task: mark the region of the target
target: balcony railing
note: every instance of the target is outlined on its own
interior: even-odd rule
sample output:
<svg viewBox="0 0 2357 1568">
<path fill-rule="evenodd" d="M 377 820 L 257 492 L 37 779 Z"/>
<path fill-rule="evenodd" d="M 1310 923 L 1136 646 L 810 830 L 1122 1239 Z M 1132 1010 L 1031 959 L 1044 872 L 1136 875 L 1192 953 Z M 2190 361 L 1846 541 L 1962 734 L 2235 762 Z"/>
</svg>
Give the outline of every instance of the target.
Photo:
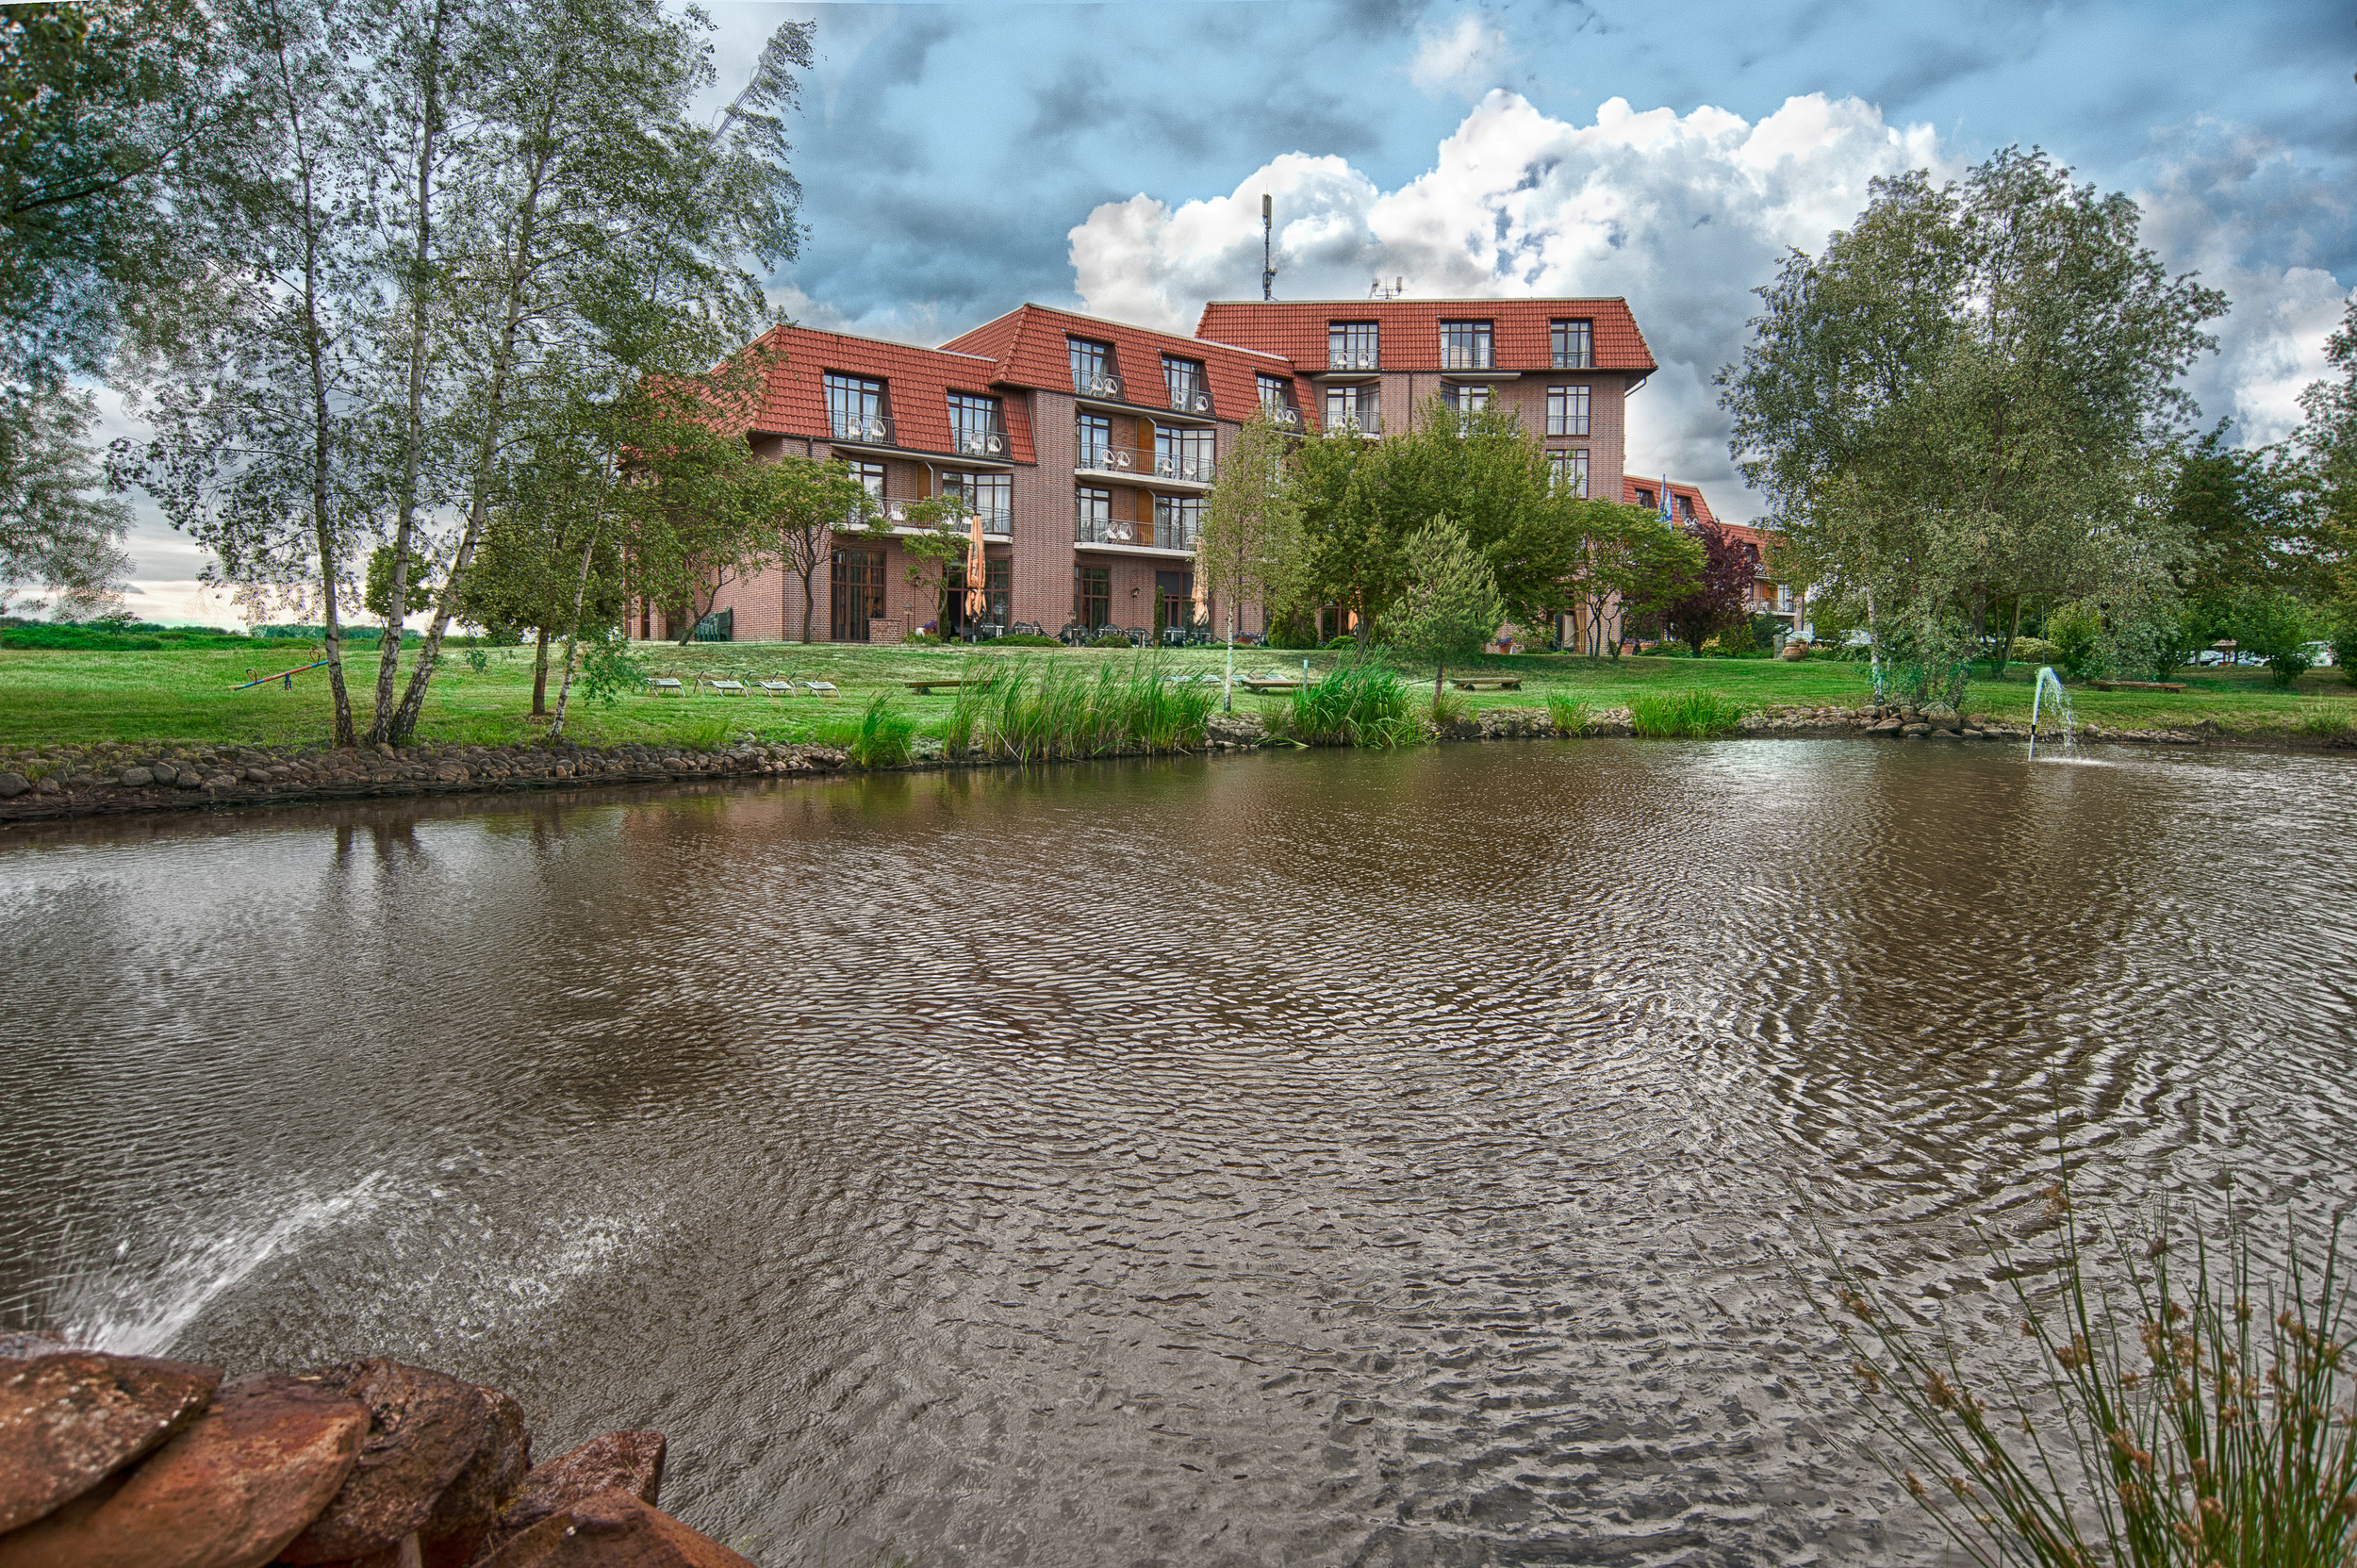
<svg viewBox="0 0 2357 1568">
<path fill-rule="evenodd" d="M 832 413 L 832 432 L 833 439 L 874 445 L 894 446 L 898 445 L 892 418 L 889 414 L 853 415 L 838 410 Z"/>
<path fill-rule="evenodd" d="M 1176 520 L 1158 518 L 1153 526 L 1155 546 L 1161 550 L 1188 551 L 1195 549 L 1195 529 L 1193 524 L 1184 519 Z"/>
<path fill-rule="evenodd" d="M 1290 404 L 1265 403 L 1261 406 L 1271 422 L 1285 430 L 1299 430 L 1302 426 L 1302 417 L 1299 409 Z"/>
<path fill-rule="evenodd" d="M 1009 449 L 1005 431 L 999 428 L 969 430 L 952 435 L 954 450 L 963 456 L 995 459 L 1005 459 Z"/>
<path fill-rule="evenodd" d="M 1494 369 L 1492 356 L 1488 349 L 1444 348 L 1442 355 L 1442 370 L 1453 371 L 1489 371 Z"/>
<path fill-rule="evenodd" d="M 1137 545 L 1142 525 L 1132 520 L 1096 516 L 1089 512 L 1076 508 L 1075 522 L 1075 542 L 1080 544 L 1106 544 Z"/>
<path fill-rule="evenodd" d="M 1209 417 L 1213 414 L 1213 403 L 1207 390 L 1181 384 L 1169 388 L 1169 406 L 1175 412 Z"/>
<path fill-rule="evenodd" d="M 1328 368 L 1330 371 L 1373 371 L 1379 369 L 1379 353 L 1376 350 L 1345 350 L 1329 346 L 1329 361 Z"/>
<path fill-rule="evenodd" d="M 1076 453 L 1076 471 L 1146 475 L 1162 480 L 1208 485 L 1215 477 L 1216 462 L 1210 456 L 1193 457 L 1085 439 L 1080 440 Z"/>
<path fill-rule="evenodd" d="M 1121 377 L 1112 371 L 1092 371 L 1077 369 L 1073 372 L 1074 389 L 1079 395 L 1118 402 L 1124 400 L 1124 388 Z"/>
<path fill-rule="evenodd" d="M 967 508 L 962 512 L 953 512 L 932 524 L 912 520 L 911 507 L 938 501 L 939 497 L 913 498 L 884 498 L 880 502 L 878 515 L 865 520 L 847 518 L 847 525 L 900 529 L 930 527 L 950 535 L 965 535 L 970 525 L 966 520 L 978 515 L 981 516 L 985 536 L 1011 537 L 1012 526 L 1011 509 L 998 507 Z"/>
</svg>

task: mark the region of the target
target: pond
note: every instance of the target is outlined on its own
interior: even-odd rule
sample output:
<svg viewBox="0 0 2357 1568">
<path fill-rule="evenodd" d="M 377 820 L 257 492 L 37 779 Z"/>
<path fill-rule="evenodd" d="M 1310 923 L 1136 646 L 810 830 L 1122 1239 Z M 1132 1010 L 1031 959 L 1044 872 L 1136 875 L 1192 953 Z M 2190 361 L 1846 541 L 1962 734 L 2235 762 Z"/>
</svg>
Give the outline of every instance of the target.
<svg viewBox="0 0 2357 1568">
<path fill-rule="evenodd" d="M 2355 1192 L 2357 774 L 2328 759 L 2184 751 L 2030 764 L 2011 746 L 1602 742 L 1248 756 L 652 794 L 397 804 L 54 828 L 1 835 L 0 1326 L 52 1325 L 241 1371 L 387 1353 L 514 1391 L 547 1456 L 610 1428 L 659 1427 L 673 1440 L 665 1506 L 766 1563 L 1092 1564 L 1934 1561 L 1871 1464 L 1791 1271 L 1815 1231 L 1939 1292 L 1986 1277 L 1965 1224 L 2032 1213 L 2066 1137 L 2088 1197 L 2236 1191 L 2316 1217 Z"/>
</svg>

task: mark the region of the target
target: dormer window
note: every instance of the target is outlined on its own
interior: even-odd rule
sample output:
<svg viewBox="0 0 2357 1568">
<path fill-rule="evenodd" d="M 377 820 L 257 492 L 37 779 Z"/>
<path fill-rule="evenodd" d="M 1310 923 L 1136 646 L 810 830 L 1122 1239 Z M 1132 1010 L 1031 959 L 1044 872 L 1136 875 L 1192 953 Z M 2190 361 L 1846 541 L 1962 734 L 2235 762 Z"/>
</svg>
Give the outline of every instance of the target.
<svg viewBox="0 0 2357 1568">
<path fill-rule="evenodd" d="M 953 449 L 959 455 L 990 458 L 1005 458 L 1008 450 L 998 398 L 952 392 L 948 395 Z"/>
<path fill-rule="evenodd" d="M 1298 427 L 1300 421 L 1299 413 L 1293 401 L 1292 384 L 1288 378 L 1261 373 L 1256 376 L 1260 405 L 1272 421 L 1281 426 Z"/>
<path fill-rule="evenodd" d="M 1488 371 L 1493 369 L 1492 322 L 1488 322 L 1457 321 L 1440 322 L 1442 344 L 1442 367 L 1443 371 Z"/>
<path fill-rule="evenodd" d="M 1587 320 L 1558 320 L 1550 322 L 1551 369 L 1585 370 L 1593 368 L 1592 323 Z"/>
<path fill-rule="evenodd" d="M 1112 345 L 1076 338 L 1067 339 L 1074 391 L 1081 395 L 1117 401 L 1122 400 L 1123 390 Z"/>
<path fill-rule="evenodd" d="M 832 438 L 888 446 L 894 439 L 886 401 L 886 385 L 882 380 L 829 372 L 823 376 Z"/>
<path fill-rule="evenodd" d="M 1328 330 L 1329 371 L 1374 371 L 1378 369 L 1379 356 L 1378 329 L 1376 322 L 1330 322 Z"/>
<path fill-rule="evenodd" d="M 1193 414 L 1210 415 L 1212 411 L 1203 365 L 1199 362 L 1164 355 L 1162 360 L 1170 407 L 1175 411 Z"/>
</svg>

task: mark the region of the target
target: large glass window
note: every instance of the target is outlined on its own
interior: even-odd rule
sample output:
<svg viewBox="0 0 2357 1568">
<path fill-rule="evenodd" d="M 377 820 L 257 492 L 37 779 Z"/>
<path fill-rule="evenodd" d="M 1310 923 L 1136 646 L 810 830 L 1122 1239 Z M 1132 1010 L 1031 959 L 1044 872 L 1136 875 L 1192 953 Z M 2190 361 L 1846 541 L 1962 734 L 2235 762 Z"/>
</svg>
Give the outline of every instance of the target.
<svg viewBox="0 0 2357 1568">
<path fill-rule="evenodd" d="M 829 372 L 823 378 L 833 438 L 890 445 L 893 438 L 886 405 L 886 384 L 880 380 Z"/>
<path fill-rule="evenodd" d="M 1378 328 L 1376 322 L 1330 322 L 1328 332 L 1329 370 L 1373 371 L 1378 368 Z"/>
<path fill-rule="evenodd" d="M 885 553 L 880 550 L 838 548 L 832 552 L 830 590 L 831 639 L 841 642 L 865 642 L 870 640 L 870 621 L 884 616 Z"/>
<path fill-rule="evenodd" d="M 1558 491 L 1584 498 L 1590 494 L 1590 454 L 1585 451 L 1552 452 L 1548 457 L 1551 479 Z"/>
<path fill-rule="evenodd" d="M 1173 497 L 1157 495 L 1154 505 L 1155 546 L 1168 550 L 1189 550 L 1195 547 L 1203 513 L 1203 500 L 1198 497 Z"/>
<path fill-rule="evenodd" d="M 1116 518 L 1113 513 L 1112 489 L 1095 487 L 1080 487 L 1076 489 L 1076 543 L 1134 543 L 1135 524 L 1130 518 Z"/>
<path fill-rule="evenodd" d="M 1378 387 L 1370 384 L 1329 387 L 1327 390 L 1325 423 L 1329 430 L 1355 429 L 1365 434 L 1378 434 L 1381 428 Z"/>
<path fill-rule="evenodd" d="M 1293 388 L 1289 378 L 1259 373 L 1256 378 L 1260 405 L 1279 425 L 1295 426 L 1299 425 L 1299 414 L 1293 402 Z"/>
<path fill-rule="evenodd" d="M 1486 371 L 1493 368 L 1492 350 L 1492 323 L 1488 322 L 1441 322 L 1442 367 L 1444 371 Z"/>
<path fill-rule="evenodd" d="M 1210 484 L 1214 472 L 1214 442 L 1212 430 L 1195 428 L 1157 428 L 1156 433 L 1156 473 L 1159 477 Z"/>
<path fill-rule="evenodd" d="M 1199 362 L 1165 356 L 1162 360 L 1171 409 L 1198 414 L 1211 414 L 1211 406 L 1203 367 Z"/>
<path fill-rule="evenodd" d="M 1116 400 L 1122 398 L 1122 387 L 1114 367 L 1114 355 L 1111 345 L 1079 338 L 1067 338 L 1074 388 L 1080 394 Z"/>
<path fill-rule="evenodd" d="M 1593 367 L 1591 322 L 1585 320 L 1558 320 L 1550 322 L 1551 362 L 1553 369 L 1589 369 Z"/>
<path fill-rule="evenodd" d="M 1007 536 L 1011 531 L 1012 501 L 1012 475 L 1004 472 L 986 473 L 945 471 L 941 479 L 942 494 L 961 496 L 964 500 L 967 517 L 981 517 L 986 535 Z"/>
<path fill-rule="evenodd" d="M 1081 627 L 1093 632 L 1110 623 L 1111 606 L 1110 568 L 1097 566 L 1076 566 L 1074 569 L 1074 597 L 1073 619 Z"/>
<path fill-rule="evenodd" d="M 1442 394 L 1447 405 L 1460 415 L 1469 415 L 1488 408 L 1491 389 L 1487 385 L 1459 386 L 1444 384 Z"/>
<path fill-rule="evenodd" d="M 1547 395 L 1546 434 L 1551 437 L 1584 437 L 1590 435 L 1591 388 L 1585 386 L 1550 387 Z"/>
<path fill-rule="evenodd" d="M 1007 448 L 997 398 L 951 392 L 948 398 L 955 451 L 965 456 L 1005 457 Z"/>
<path fill-rule="evenodd" d="M 1082 415 L 1076 420 L 1076 469 L 1105 470 L 1115 466 L 1111 420 L 1103 416 Z"/>
</svg>

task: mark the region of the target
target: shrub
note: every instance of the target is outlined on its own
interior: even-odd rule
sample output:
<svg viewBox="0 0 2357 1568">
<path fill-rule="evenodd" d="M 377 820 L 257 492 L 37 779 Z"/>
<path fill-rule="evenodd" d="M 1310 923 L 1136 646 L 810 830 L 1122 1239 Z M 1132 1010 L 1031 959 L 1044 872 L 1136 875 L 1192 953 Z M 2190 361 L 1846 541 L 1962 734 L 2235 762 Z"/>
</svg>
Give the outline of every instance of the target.
<svg viewBox="0 0 2357 1568">
<path fill-rule="evenodd" d="M 2299 733 L 2320 739 L 2334 739 L 2348 735 L 2352 728 L 2352 718 L 2347 708 L 2321 705 L 2305 710 L 2298 721 L 2297 728 Z"/>
<path fill-rule="evenodd" d="M 2357 684 L 2357 615 L 2353 615 L 2337 628 L 2330 641 L 2334 661 L 2344 679 L 2351 684 Z"/>
<path fill-rule="evenodd" d="M 1096 648 L 1125 648 L 1132 645 L 1125 635 L 1115 632 L 1107 632 L 1098 635 L 1089 639 L 1085 646 Z"/>
<path fill-rule="evenodd" d="M 1546 701 L 1550 724 L 1560 736 L 1584 736 L 1593 725 L 1593 714 L 1586 702 L 1560 696 L 1551 696 Z"/>
<path fill-rule="evenodd" d="M 606 706 L 612 706 L 626 692 L 643 689 L 651 666 L 633 651 L 632 644 L 610 632 L 587 641 L 581 675 L 584 699 Z"/>
<path fill-rule="evenodd" d="M 2233 617 L 2233 634 L 2241 653 L 2255 653 L 2264 660 L 2277 685 L 2289 687 L 2315 663 L 2308 615 L 2303 605 L 2287 595 L 2277 591 L 2254 590 L 2241 599 Z"/>
<path fill-rule="evenodd" d="M 1375 664 L 1344 664 L 1320 680 L 1294 692 L 1285 704 L 1267 715 L 1271 732 L 1302 744 L 1389 748 L 1419 742 L 1426 735 L 1410 693 L 1391 669 Z"/>
<path fill-rule="evenodd" d="M 1355 650 L 1358 646 L 1357 638 L 1352 634 L 1344 634 L 1329 639 L 1318 646 L 1321 651 L 1333 652 Z"/>
<path fill-rule="evenodd" d="M 1633 729 L 1639 735 L 1656 738 L 1706 738 L 1731 729 L 1742 716 L 1742 707 L 1724 701 L 1716 693 L 1689 689 L 1676 694 L 1650 694 L 1639 697 L 1632 703 Z"/>
<path fill-rule="evenodd" d="M 911 754 L 911 744 L 916 729 L 915 719 L 893 711 L 889 694 L 880 694 L 872 700 L 845 749 L 857 766 L 865 768 L 898 767 L 906 764 Z"/>
<path fill-rule="evenodd" d="M 2344 1564 L 2357 1527 L 2349 1499 L 2357 1480 L 2357 1432 L 2346 1416 L 2357 1378 L 2335 1229 L 2319 1270 L 2308 1267 L 2296 1236 L 2288 1236 L 2283 1274 L 2257 1281 L 2246 1227 L 2230 1213 L 2217 1259 L 2200 1226 L 2110 1224 L 2108 1284 L 2096 1277 L 2081 1243 L 2099 1231 L 2072 1217 L 2066 1185 L 2045 1190 L 2055 1255 L 2026 1259 L 1982 1232 L 1989 1278 L 2006 1280 L 2005 1312 L 2019 1324 L 2018 1350 L 1974 1387 L 1946 1329 L 1926 1329 L 1917 1303 L 1882 1300 L 1862 1276 L 1837 1263 L 1833 1304 L 1820 1302 L 1843 1342 L 1875 1442 L 1868 1450 L 1930 1512 L 1970 1560 L 2062 1565 Z M 2052 1300 L 2033 1294 L 2051 1279 Z"/>
<path fill-rule="evenodd" d="M 2100 673 L 2107 647 L 2102 618 L 2095 607 L 2076 601 L 2057 608 L 2048 619 L 2047 635 L 2056 656 L 2053 661 L 2063 673 L 2078 679 Z"/>
<path fill-rule="evenodd" d="M 1141 656 L 1125 668 L 1109 661 L 1094 666 L 1051 660 L 1038 668 L 1024 661 L 968 666 L 967 684 L 959 688 L 945 733 L 945 742 L 954 755 L 975 751 L 1022 763 L 1096 756 L 1135 749 L 1159 753 L 1193 749 L 1203 741 L 1219 688 L 1200 683 L 1174 684 L 1164 679 L 1166 668 L 1161 658 Z"/>
<path fill-rule="evenodd" d="M 1470 701 L 1460 693 L 1442 691 L 1434 698 L 1431 707 L 1431 716 L 1435 725 L 1444 727 L 1463 724 L 1472 718 L 1472 707 Z"/>
</svg>

